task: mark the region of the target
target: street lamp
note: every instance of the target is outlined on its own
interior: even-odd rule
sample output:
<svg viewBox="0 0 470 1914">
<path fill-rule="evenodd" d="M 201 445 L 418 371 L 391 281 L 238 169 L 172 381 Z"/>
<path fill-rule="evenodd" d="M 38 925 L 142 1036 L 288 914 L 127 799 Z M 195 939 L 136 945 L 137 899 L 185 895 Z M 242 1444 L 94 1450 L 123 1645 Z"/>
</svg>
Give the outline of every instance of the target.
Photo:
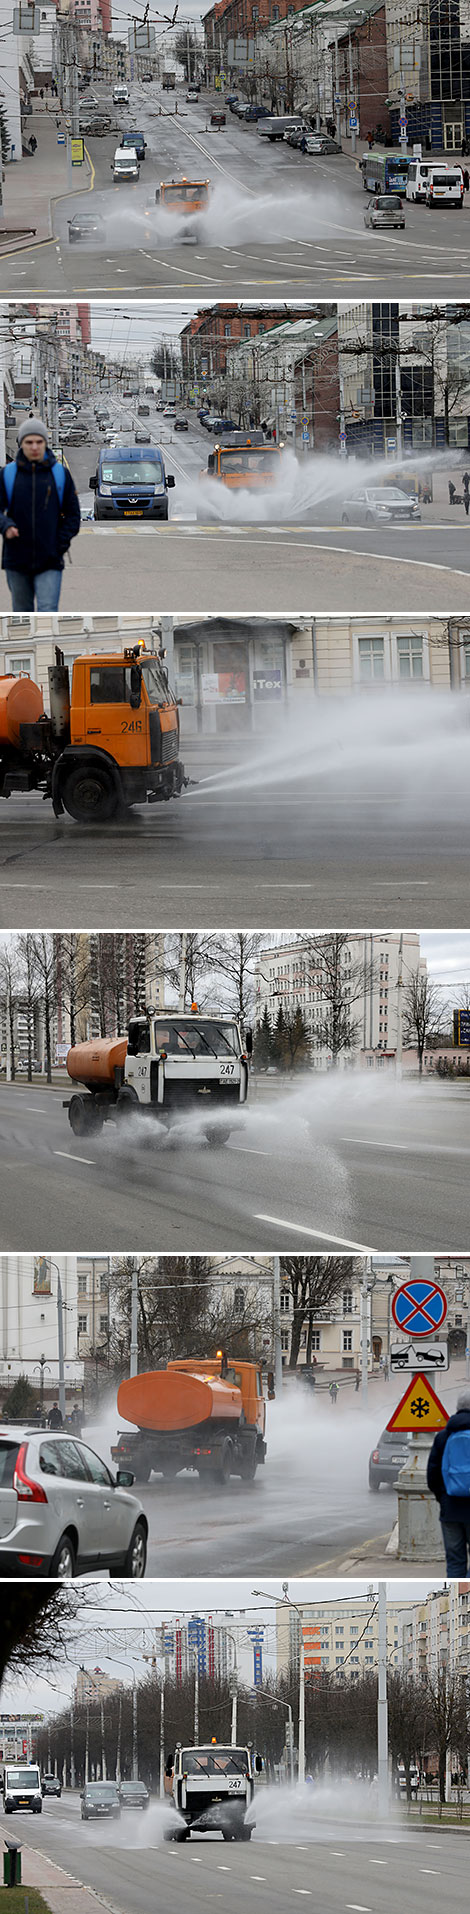
<svg viewBox="0 0 470 1914">
<path fill-rule="evenodd" d="M 302 1614 L 300 1608 L 288 1595 L 288 1582 L 282 1582 L 283 1596 L 279 1597 L 258 1589 L 252 1590 L 253 1595 L 266 1599 L 271 1602 L 277 1607 L 283 1608 L 288 1607 L 296 1612 L 300 1625 L 299 1658 L 299 1700 L 298 1723 L 298 1777 L 299 1783 L 305 1783 L 305 1647 L 304 1643 Z"/>
<path fill-rule="evenodd" d="M 264 1696 L 266 1700 L 276 1707 L 284 1707 L 288 1716 L 287 1728 L 290 1784 L 294 1786 L 294 1757 L 293 1734 L 293 1713 L 291 1704 L 277 1694 L 275 1694 L 263 1687 L 257 1686 L 254 1691 L 255 1697 L 260 1693 Z"/>
</svg>

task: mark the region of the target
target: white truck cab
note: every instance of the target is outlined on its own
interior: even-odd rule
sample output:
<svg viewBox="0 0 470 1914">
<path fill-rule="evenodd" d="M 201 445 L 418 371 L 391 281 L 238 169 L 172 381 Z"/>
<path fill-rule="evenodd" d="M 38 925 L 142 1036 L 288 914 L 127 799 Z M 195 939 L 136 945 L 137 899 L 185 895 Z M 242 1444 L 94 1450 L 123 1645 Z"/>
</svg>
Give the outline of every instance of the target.
<svg viewBox="0 0 470 1914">
<path fill-rule="evenodd" d="M 126 84 L 118 83 L 113 87 L 113 104 L 129 105 L 129 90 Z"/>
<path fill-rule="evenodd" d="M 42 1813 L 42 1795 L 40 1769 L 37 1764 L 23 1761 L 18 1763 L 6 1763 L 2 1771 L 1 1784 L 5 1814 L 28 1809 L 35 1813 Z"/>
<path fill-rule="evenodd" d="M 139 180 L 140 175 L 140 167 L 136 149 L 132 147 L 118 147 L 115 152 L 111 168 L 115 182 Z"/>
<path fill-rule="evenodd" d="M 184 1747 L 178 1744 L 173 1759 L 168 1762 L 165 1792 L 171 1794 L 172 1804 L 178 1816 L 176 1828 L 168 1827 L 164 1832 L 165 1841 L 185 1841 L 194 1833 L 221 1831 L 225 1840 L 249 1841 L 255 1822 L 254 1816 L 247 1817 L 253 1803 L 255 1788 L 255 1776 L 261 1772 L 262 1764 L 260 1756 L 253 1756 L 251 1747 L 236 1747 L 219 1744 L 214 1740 L 206 1745 Z"/>
</svg>

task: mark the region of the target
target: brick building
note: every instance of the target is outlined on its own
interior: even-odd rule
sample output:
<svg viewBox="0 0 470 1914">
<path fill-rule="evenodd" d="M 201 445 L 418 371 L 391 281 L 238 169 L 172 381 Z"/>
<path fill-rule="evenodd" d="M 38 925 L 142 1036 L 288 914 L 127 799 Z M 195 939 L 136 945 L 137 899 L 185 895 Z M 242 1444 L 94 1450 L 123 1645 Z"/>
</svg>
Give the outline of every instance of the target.
<svg viewBox="0 0 470 1914">
<path fill-rule="evenodd" d="M 238 305 L 221 303 L 204 309 L 195 315 L 183 329 L 180 336 L 183 372 L 184 379 L 210 378 L 225 372 L 227 364 L 227 352 L 235 343 L 256 338 L 284 322 L 312 318 L 312 306 L 305 307 L 283 304 L 266 308 L 248 304 Z M 323 312 L 325 308 L 313 309 Z"/>
</svg>

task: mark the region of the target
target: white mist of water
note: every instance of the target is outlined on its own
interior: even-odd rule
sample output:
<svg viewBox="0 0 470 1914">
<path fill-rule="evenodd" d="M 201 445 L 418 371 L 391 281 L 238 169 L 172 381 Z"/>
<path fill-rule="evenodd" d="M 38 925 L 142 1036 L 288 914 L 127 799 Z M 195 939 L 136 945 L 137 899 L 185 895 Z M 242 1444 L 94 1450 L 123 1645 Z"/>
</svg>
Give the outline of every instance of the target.
<svg viewBox="0 0 470 1914">
<path fill-rule="evenodd" d="M 335 1835 L 349 1842 L 380 1841 L 391 1838 L 392 1814 L 386 1819 L 379 1815 L 376 1784 L 356 1777 L 335 1774 L 334 1779 L 327 1777 L 292 1788 L 287 1786 L 259 1788 L 256 1793 L 254 1808 L 257 1841 L 283 1844 L 318 1843 Z"/>
<path fill-rule="evenodd" d="M 318 514 L 320 523 L 327 523 L 333 514 L 335 522 L 364 487 L 379 487 L 390 480 L 390 462 L 385 459 L 340 459 L 336 453 L 318 453 L 299 459 L 291 447 L 285 447 L 265 490 L 247 487 L 233 489 L 220 480 L 204 474 L 178 482 L 177 515 L 189 514 L 229 523 L 281 524 Z M 431 472 L 448 464 L 448 456 L 437 454 L 413 459 L 413 471 Z M 409 461 L 404 459 L 393 464 L 394 483 L 400 486 L 400 474 L 409 471 Z M 366 530 L 379 529 L 382 540 L 388 525 Z"/>
<path fill-rule="evenodd" d="M 112 250 L 161 247 L 173 248 L 190 241 L 206 248 L 237 246 L 243 243 L 276 244 L 287 239 L 305 241 L 317 239 L 335 227 L 344 232 L 344 203 L 339 192 L 319 185 L 318 175 L 313 171 L 301 181 L 296 192 L 249 193 L 236 184 L 217 178 L 207 207 L 194 213 L 175 212 L 147 197 L 143 185 L 132 193 L 132 209 L 126 204 L 120 185 L 106 193 L 94 195 L 95 208 L 101 215 L 106 225 L 106 245 Z M 358 229 L 363 237 L 362 204 L 358 198 Z M 102 250 L 103 236 L 93 242 Z M 205 178 L 204 163 L 198 177 Z M 195 177 L 192 168 L 187 178 Z M 376 247 L 376 239 L 372 235 L 372 245 Z M 168 170 L 168 181 L 174 175 Z"/>
<path fill-rule="evenodd" d="M 470 802 L 470 763 L 469 714 L 466 700 L 422 683 L 407 688 L 384 685 L 380 690 L 361 688 L 361 696 L 319 697 L 302 695 L 302 704 L 284 711 L 272 735 L 253 739 L 242 764 L 210 775 L 198 782 L 197 795 L 191 792 L 191 801 L 206 800 L 221 792 L 226 795 L 302 781 L 314 792 L 333 783 L 336 797 L 346 795 L 353 801 L 362 795 L 374 795 L 377 820 L 406 817 L 429 819 L 434 810 L 435 792 L 439 790 L 439 818 L 465 816 Z"/>
</svg>

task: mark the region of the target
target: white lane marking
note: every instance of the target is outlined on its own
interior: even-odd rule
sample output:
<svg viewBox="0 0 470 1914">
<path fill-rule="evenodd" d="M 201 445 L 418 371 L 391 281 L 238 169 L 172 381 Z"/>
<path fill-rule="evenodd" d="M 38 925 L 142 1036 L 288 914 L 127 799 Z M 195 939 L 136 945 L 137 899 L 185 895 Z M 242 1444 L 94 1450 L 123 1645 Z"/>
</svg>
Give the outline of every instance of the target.
<svg viewBox="0 0 470 1914">
<path fill-rule="evenodd" d="M 48 1111 L 40 1106 L 26 1106 L 27 1112 L 37 1114 L 48 1114 Z"/>
<path fill-rule="evenodd" d="M 330 1851 L 330 1855 L 334 1858 L 344 1858 L 344 1851 Z"/>
<path fill-rule="evenodd" d="M 427 1868 L 422 1868 L 418 1870 L 424 1874 L 436 1875 L 440 1875 L 440 1870 L 431 1869 Z"/>
<path fill-rule="evenodd" d="M 222 1864 L 218 1864 L 217 1871 L 230 1872 L 232 1871 L 230 1867 L 227 1866 Z"/>
<path fill-rule="evenodd" d="M 300 1895 L 305 1896 L 310 1896 L 312 1891 L 302 1888 L 293 1888 L 293 1892 Z"/>
<path fill-rule="evenodd" d="M 68 1159 L 78 1163 L 86 1164 L 93 1167 L 96 1167 L 96 1160 L 86 1159 L 71 1152 L 67 1152 L 59 1150 L 55 1150 L 53 1154 L 59 1157 Z"/>
<path fill-rule="evenodd" d="M 371 1910 L 368 1908 L 362 1906 L 362 1904 L 345 1904 L 347 1909 L 352 1911 L 352 1914 L 371 1914 Z"/>
<path fill-rule="evenodd" d="M 251 1876 L 250 1879 L 255 1882 L 261 1882 L 265 1881 L 267 1877 L 255 1876 Z"/>
<path fill-rule="evenodd" d="M 232 1146 L 233 1150 L 239 1153 L 247 1153 L 266 1157 L 271 1156 L 272 1152 L 264 1151 L 265 1150 L 252 1149 L 248 1146 L 243 1146 L 236 1144 Z"/>
<path fill-rule="evenodd" d="M 369 1860 L 369 1864 L 372 1865 L 385 1866 L 389 1864 L 386 1861 L 373 1858 Z"/>
<path fill-rule="evenodd" d="M 371 1246 L 360 1245 L 348 1239 L 341 1239 L 328 1232 L 320 1231 L 299 1223 L 294 1223 L 289 1219 L 283 1219 L 264 1213 L 255 1213 L 255 1220 L 261 1220 L 281 1229 L 303 1234 L 341 1247 L 345 1249 L 354 1250 L 360 1253 L 371 1253 Z"/>
</svg>

